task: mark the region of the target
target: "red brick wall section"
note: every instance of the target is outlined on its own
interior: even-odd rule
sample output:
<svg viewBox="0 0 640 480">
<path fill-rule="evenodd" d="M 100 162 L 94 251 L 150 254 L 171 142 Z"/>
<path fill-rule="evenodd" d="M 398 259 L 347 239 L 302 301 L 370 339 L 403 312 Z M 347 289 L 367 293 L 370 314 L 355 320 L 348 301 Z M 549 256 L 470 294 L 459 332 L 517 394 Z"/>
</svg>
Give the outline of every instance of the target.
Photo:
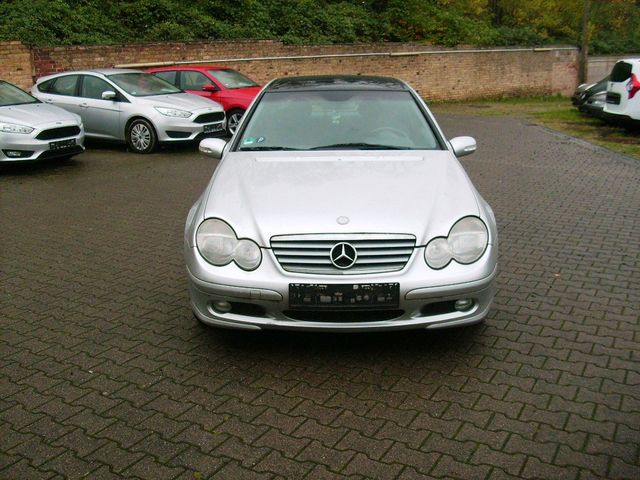
<svg viewBox="0 0 640 480">
<path fill-rule="evenodd" d="M 20 42 L 0 42 L 0 79 L 5 80 L 27 90 L 32 84 L 33 69 L 31 55 L 31 50 Z"/>
<path fill-rule="evenodd" d="M 34 79 L 55 72 L 122 65 L 150 65 L 156 63 L 198 61 L 209 60 L 236 68 L 262 84 L 277 76 L 291 75 L 334 74 L 368 74 L 394 76 L 407 81 L 426 98 L 432 100 L 462 99 L 492 96 L 513 96 L 527 94 L 569 94 L 575 89 L 577 73 L 577 50 L 573 48 L 452 50 L 413 43 L 360 44 L 338 45 L 285 45 L 280 42 L 268 40 L 241 41 L 181 42 L 115 45 L 32 47 L 32 68 L 25 62 L 24 71 L 32 70 Z M 0 62 L 0 76 L 5 76 L 5 65 Z M 4 51 L 5 44 L 0 44 L 0 52 Z"/>
</svg>

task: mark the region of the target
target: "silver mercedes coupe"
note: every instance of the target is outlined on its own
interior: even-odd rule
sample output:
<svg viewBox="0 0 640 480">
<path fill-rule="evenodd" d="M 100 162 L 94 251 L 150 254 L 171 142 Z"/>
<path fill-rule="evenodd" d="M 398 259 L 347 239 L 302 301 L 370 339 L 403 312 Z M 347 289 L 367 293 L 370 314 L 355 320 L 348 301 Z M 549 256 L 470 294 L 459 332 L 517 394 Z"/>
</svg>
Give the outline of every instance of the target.
<svg viewBox="0 0 640 480">
<path fill-rule="evenodd" d="M 475 324 L 486 318 L 492 302 L 497 265 L 497 229 L 493 212 L 471 183 L 457 157 L 475 152 L 477 142 L 469 136 L 447 140 L 424 102 L 406 83 L 392 78 L 356 76 L 278 78 L 265 86 L 241 121 L 232 140 L 206 139 L 200 143 L 200 151 L 220 161 L 208 186 L 187 215 L 184 248 L 192 310 L 197 318 L 207 325 L 244 329 L 278 329 L 348 331 L 435 328 Z"/>
</svg>

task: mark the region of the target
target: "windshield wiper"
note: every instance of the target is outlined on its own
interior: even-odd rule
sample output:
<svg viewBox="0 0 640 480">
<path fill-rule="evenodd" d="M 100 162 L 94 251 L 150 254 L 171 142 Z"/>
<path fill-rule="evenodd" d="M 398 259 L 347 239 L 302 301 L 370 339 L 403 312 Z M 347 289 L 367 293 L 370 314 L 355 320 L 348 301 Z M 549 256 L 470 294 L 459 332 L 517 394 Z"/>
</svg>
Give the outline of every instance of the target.
<svg viewBox="0 0 640 480">
<path fill-rule="evenodd" d="M 257 146 L 253 147 L 243 147 L 239 148 L 239 151 L 288 151 L 301 150 L 295 148 L 280 146 Z"/>
<path fill-rule="evenodd" d="M 390 145 L 375 144 L 360 142 L 356 142 L 352 143 L 343 143 L 328 145 L 314 147 L 309 150 L 325 150 L 340 149 L 344 148 L 349 149 L 376 150 L 407 150 L 411 148 L 407 147 Z"/>
</svg>

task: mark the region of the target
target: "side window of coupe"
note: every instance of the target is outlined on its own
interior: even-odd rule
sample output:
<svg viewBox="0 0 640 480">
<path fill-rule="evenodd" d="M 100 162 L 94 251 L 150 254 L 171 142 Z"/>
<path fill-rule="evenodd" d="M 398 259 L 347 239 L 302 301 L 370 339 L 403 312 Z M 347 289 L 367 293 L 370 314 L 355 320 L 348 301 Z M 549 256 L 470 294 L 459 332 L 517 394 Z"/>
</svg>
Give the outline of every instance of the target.
<svg viewBox="0 0 640 480">
<path fill-rule="evenodd" d="M 175 86 L 177 86 L 176 75 L 176 71 L 163 71 L 159 72 L 155 72 L 154 75 L 174 85 Z"/>
<path fill-rule="evenodd" d="M 76 87 L 79 76 L 77 75 L 69 75 L 67 76 L 59 77 L 55 79 L 54 83 L 49 87 L 48 93 L 61 95 L 72 96 L 76 96 Z"/>
<path fill-rule="evenodd" d="M 99 78 L 87 75 L 82 78 L 83 79 L 80 96 L 87 98 L 98 99 L 102 99 L 102 93 L 105 91 L 111 91 L 115 90 L 113 87 L 103 80 Z"/>
<path fill-rule="evenodd" d="M 181 71 L 181 88 L 184 90 L 202 90 L 203 86 L 212 83 L 205 75 L 199 72 L 195 71 Z"/>
</svg>

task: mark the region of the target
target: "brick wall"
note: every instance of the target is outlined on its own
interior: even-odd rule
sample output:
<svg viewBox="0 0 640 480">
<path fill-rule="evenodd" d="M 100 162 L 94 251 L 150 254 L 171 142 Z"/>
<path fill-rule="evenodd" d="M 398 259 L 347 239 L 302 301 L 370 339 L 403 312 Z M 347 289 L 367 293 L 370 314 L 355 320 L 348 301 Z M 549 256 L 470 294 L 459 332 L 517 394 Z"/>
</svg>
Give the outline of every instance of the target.
<svg viewBox="0 0 640 480">
<path fill-rule="evenodd" d="M 241 71 L 263 84 L 276 76 L 341 73 L 386 75 L 398 77 L 408 82 L 428 99 L 437 100 L 509 95 L 571 93 L 575 87 L 577 72 L 577 50 L 565 47 L 543 49 L 445 49 L 413 43 L 400 43 L 297 46 L 269 40 L 243 41 L 147 43 L 143 44 L 42 47 L 32 48 L 32 66 L 25 65 L 25 69 L 33 71 L 34 78 L 60 71 L 116 66 L 149 66 L 153 64 L 209 60 L 213 63 L 223 63 Z M 4 65 L 0 64 L 0 77 L 5 76 Z"/>
<path fill-rule="evenodd" d="M 20 42 L 0 42 L 0 78 L 9 82 L 20 86 L 26 88 L 30 87 L 32 83 L 33 71 L 31 54 L 31 50 Z"/>
</svg>

